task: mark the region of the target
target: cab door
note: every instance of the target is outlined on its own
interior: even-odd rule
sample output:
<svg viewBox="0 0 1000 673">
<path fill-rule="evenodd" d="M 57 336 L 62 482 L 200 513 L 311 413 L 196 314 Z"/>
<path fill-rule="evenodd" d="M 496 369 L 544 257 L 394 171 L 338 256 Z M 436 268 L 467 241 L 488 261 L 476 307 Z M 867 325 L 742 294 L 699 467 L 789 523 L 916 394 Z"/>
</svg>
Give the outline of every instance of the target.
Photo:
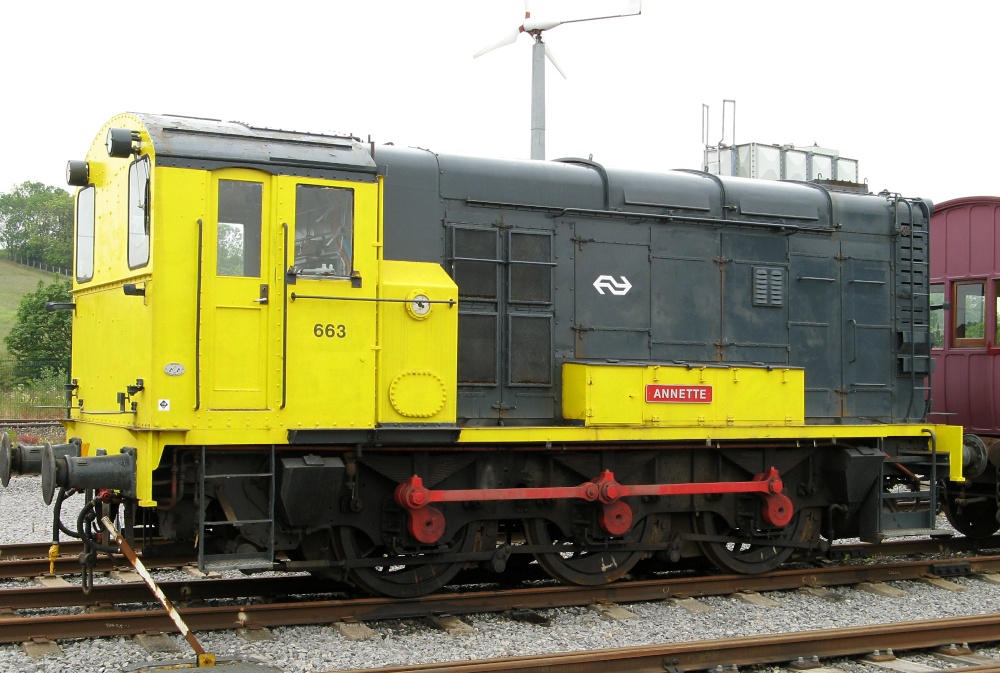
<svg viewBox="0 0 1000 673">
<path fill-rule="evenodd" d="M 285 341 L 283 405 L 289 426 L 304 434 L 374 427 L 376 415 L 376 386 L 378 273 L 380 253 L 378 186 L 373 176 L 365 175 L 355 181 L 283 176 L 276 177 L 276 221 L 283 230 L 285 282 Z"/>
<path fill-rule="evenodd" d="M 273 306 L 271 300 L 273 279 L 272 268 L 270 205 L 270 176 L 262 172 L 242 169 L 226 169 L 212 173 L 206 216 L 202 231 L 202 278 L 199 356 L 202 378 L 201 388 L 205 408 L 212 410 L 262 410 L 268 408 L 268 384 L 274 373 L 268 363 L 273 354 L 268 337 Z"/>
</svg>

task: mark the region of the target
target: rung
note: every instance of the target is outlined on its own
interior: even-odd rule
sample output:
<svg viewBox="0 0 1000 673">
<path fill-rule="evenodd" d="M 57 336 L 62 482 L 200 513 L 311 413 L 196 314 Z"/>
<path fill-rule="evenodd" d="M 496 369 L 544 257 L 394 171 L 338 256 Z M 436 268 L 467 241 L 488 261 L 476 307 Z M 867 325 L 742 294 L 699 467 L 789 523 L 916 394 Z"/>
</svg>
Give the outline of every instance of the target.
<svg viewBox="0 0 1000 673">
<path fill-rule="evenodd" d="M 882 500 L 903 500 L 910 499 L 920 501 L 930 501 L 931 491 L 922 491 L 920 492 L 904 492 L 882 493 Z"/>
<path fill-rule="evenodd" d="M 205 475 L 205 480 L 232 478 L 241 478 L 264 477 L 270 477 L 274 475 L 270 472 L 264 472 L 262 473 L 245 473 L 221 474 Z"/>
<path fill-rule="evenodd" d="M 930 536 L 931 537 L 952 537 L 955 533 L 949 530 L 930 528 L 909 528 L 911 529 L 885 530 L 881 531 L 879 535 L 882 539 L 890 537 Z"/>
<path fill-rule="evenodd" d="M 230 569 L 234 570 L 247 569 L 269 569 L 273 568 L 273 564 L 268 558 L 266 554 L 260 554 L 258 555 L 242 555 L 238 556 L 220 555 L 208 555 L 204 556 L 204 566 L 206 570 L 223 570 Z"/>
</svg>

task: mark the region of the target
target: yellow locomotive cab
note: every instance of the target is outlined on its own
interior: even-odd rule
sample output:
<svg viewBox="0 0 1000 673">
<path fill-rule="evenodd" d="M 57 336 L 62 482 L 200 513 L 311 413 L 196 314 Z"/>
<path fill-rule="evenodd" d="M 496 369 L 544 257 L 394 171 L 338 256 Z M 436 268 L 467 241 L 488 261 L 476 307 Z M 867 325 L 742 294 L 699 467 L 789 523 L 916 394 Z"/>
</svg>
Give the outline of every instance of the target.
<svg viewBox="0 0 1000 673">
<path fill-rule="evenodd" d="M 139 465 L 136 491 L 143 506 L 153 505 L 149 475 L 158 464 L 165 445 L 251 445 L 287 443 L 289 430 L 298 433 L 368 430 L 384 424 L 455 424 L 455 350 L 457 318 L 455 285 L 438 265 L 382 260 L 379 180 L 371 161 L 351 140 L 331 139 L 325 151 L 343 154 L 344 166 L 333 179 L 229 165 L 192 167 L 169 155 L 182 150 L 186 134 L 201 128 L 199 120 L 179 120 L 171 130 L 125 114 L 109 121 L 87 155 L 91 183 L 82 190 L 93 194 L 93 222 L 79 230 L 78 266 L 94 269 L 75 280 L 75 403 L 67 423 L 67 434 L 88 436 L 91 450 L 135 447 Z M 129 129 L 130 146 L 125 156 L 109 156 L 105 139 L 119 129 Z M 99 344 L 107 359 L 89 356 L 94 344 Z M 283 134 L 267 134 L 274 153 Z M 89 213 L 80 213 L 80 222 L 90 222 Z M 242 130 L 233 124 L 234 141 Z M 117 224 L 128 221 L 128 233 Z"/>
</svg>

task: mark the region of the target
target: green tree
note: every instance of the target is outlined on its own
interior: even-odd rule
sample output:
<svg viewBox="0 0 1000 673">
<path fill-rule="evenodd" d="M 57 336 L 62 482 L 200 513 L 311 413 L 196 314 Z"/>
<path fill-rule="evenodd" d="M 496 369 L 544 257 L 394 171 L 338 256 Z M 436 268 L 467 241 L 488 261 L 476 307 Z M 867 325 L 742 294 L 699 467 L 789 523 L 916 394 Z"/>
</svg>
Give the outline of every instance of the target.
<svg viewBox="0 0 1000 673">
<path fill-rule="evenodd" d="M 63 189 L 34 182 L 24 182 L 9 193 L 0 195 L 0 245 L 6 249 L 9 257 L 19 256 L 56 267 L 72 268 L 73 197 Z"/>
<path fill-rule="evenodd" d="M 19 377 L 33 379 L 43 374 L 44 370 L 66 372 L 71 352 L 71 312 L 66 310 L 46 311 L 45 302 L 72 302 L 70 281 L 56 279 L 46 286 L 39 280 L 36 291 L 23 296 L 17 310 L 15 323 L 4 340 L 9 353 L 17 359 Z"/>
</svg>

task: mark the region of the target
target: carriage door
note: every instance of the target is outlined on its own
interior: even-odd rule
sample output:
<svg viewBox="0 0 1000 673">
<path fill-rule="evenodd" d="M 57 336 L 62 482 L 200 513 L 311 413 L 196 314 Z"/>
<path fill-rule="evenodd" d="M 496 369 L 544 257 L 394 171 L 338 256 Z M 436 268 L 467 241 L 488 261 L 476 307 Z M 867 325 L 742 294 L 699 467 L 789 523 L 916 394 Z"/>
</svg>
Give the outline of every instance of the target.
<svg viewBox="0 0 1000 673">
<path fill-rule="evenodd" d="M 205 408 L 219 410 L 258 410 L 267 408 L 268 362 L 268 332 L 271 294 L 269 210 L 269 176 L 255 171 L 228 168 L 213 174 L 207 212 L 202 231 L 202 271 L 200 363 Z"/>
</svg>

